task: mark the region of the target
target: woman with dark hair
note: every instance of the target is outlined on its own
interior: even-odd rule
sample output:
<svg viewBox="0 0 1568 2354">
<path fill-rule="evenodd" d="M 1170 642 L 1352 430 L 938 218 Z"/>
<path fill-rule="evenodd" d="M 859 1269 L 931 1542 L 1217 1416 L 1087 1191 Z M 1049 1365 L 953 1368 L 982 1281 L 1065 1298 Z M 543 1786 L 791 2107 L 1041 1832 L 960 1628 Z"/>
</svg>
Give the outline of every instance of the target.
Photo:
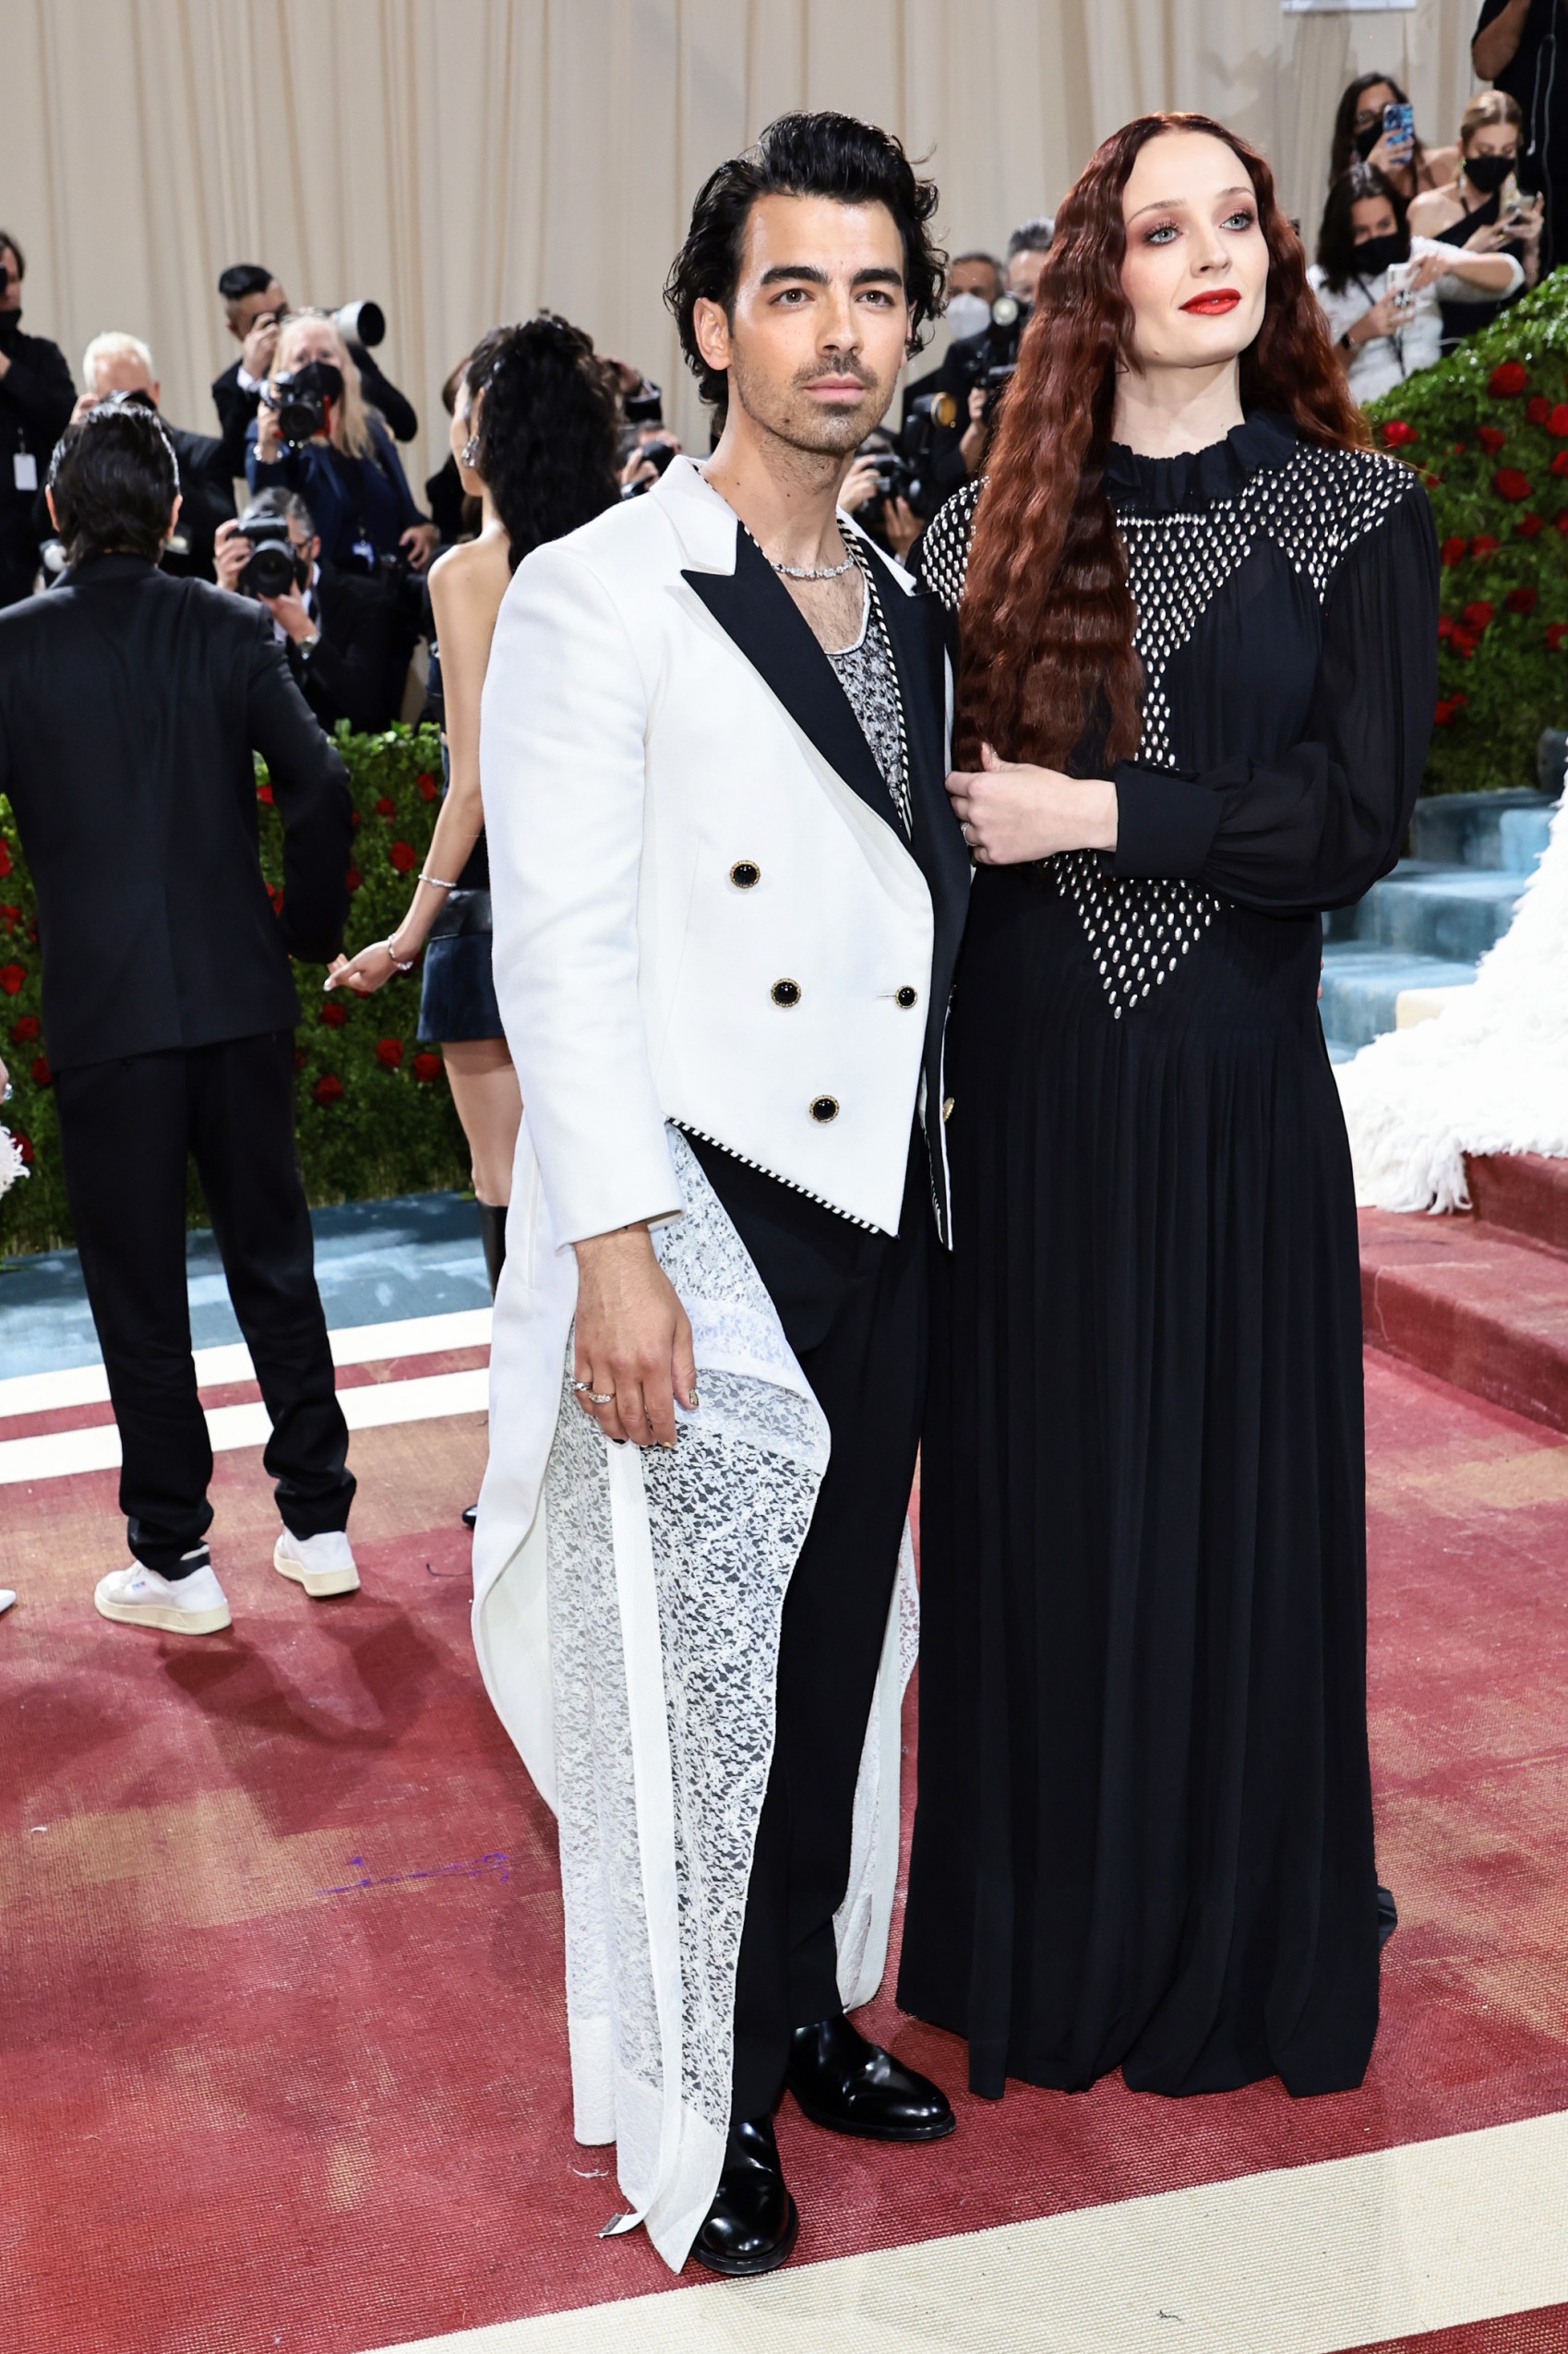
<svg viewBox="0 0 1568 2354">
<path fill-rule="evenodd" d="M 1119 2067 L 1131 2087 L 1174 2093 L 1225 2089 L 1277 2072 L 1294 2094 L 1357 2084 L 1377 2026 L 1379 1925 L 1366 1729 L 1364 1488 L 1358 1235 L 1346 1135 L 1316 1008 L 1323 908 L 1351 903 L 1395 861 L 1420 778 L 1435 691 L 1437 558 L 1429 505 L 1415 473 L 1368 449 L 1263 158 L 1203 116 L 1145 115 L 1106 141 L 1065 201 L 984 481 L 959 493 L 930 526 L 924 570 L 960 622 L 955 800 L 978 868 L 948 1038 L 944 1095 L 956 1244 L 938 1309 L 924 1453 L 919 1789 L 899 2003 L 969 2038 L 971 2085 L 997 2096 L 1009 2075 L 1071 2090 Z"/>
<path fill-rule="evenodd" d="M 334 967 L 326 984 L 369 995 L 425 951 L 419 1037 L 438 1044 L 473 1159 L 473 1174 L 492 1291 L 504 1258 L 507 1210 L 521 1105 L 491 974 L 490 896 L 479 770 L 480 699 L 497 617 L 512 572 L 530 550 L 589 521 L 617 499 L 616 404 L 606 375 L 585 332 L 543 313 L 525 324 L 489 330 L 470 356 L 454 405 L 449 437 L 464 492 L 481 502 L 478 536 L 447 550 L 432 569 L 429 586 L 439 652 L 432 665 L 444 714 L 442 750 L 448 789 L 408 912 L 390 937 Z"/>
<path fill-rule="evenodd" d="M 1521 264 L 1506 251 L 1458 251 L 1452 244 L 1409 234 L 1407 206 L 1394 186 L 1372 167 L 1357 165 L 1330 190 L 1320 230 L 1316 261 L 1308 273 L 1353 397 L 1363 405 L 1436 362 L 1441 355 L 1444 314 L 1469 306 L 1489 314 L 1525 284 Z"/>
<path fill-rule="evenodd" d="M 1410 125 L 1406 131 L 1385 123 L 1388 109 L 1409 105 L 1406 92 L 1387 75 L 1370 73 L 1356 78 L 1343 92 L 1337 107 L 1331 144 L 1329 180 L 1335 184 L 1358 162 L 1383 174 L 1407 202 L 1418 191 L 1433 187 L 1453 158 L 1453 149 L 1429 155 Z"/>
</svg>

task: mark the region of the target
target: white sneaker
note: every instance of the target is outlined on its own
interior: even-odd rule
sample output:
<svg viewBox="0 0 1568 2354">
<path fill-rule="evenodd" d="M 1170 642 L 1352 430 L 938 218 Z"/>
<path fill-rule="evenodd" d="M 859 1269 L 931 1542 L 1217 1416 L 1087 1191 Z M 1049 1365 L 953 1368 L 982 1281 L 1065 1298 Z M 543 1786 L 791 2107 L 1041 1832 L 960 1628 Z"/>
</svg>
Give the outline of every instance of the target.
<svg viewBox="0 0 1568 2354">
<path fill-rule="evenodd" d="M 233 1624 L 229 1605 L 209 1562 L 180 1579 L 170 1579 L 138 1562 L 103 1577 L 95 1589 L 94 1601 L 100 1615 L 112 1621 L 184 1634 L 205 1634 L 223 1630 Z"/>
<path fill-rule="evenodd" d="M 276 1542 L 273 1557 L 275 1569 L 302 1585 L 308 1595 L 317 1598 L 342 1594 L 359 1590 L 360 1579 L 351 1545 L 344 1531 L 330 1531 L 302 1539 L 284 1528 Z"/>
<path fill-rule="evenodd" d="M 12 1590 L 0 1588 L 0 1615 L 11 1608 L 17 1600 L 16 1592 Z"/>
</svg>

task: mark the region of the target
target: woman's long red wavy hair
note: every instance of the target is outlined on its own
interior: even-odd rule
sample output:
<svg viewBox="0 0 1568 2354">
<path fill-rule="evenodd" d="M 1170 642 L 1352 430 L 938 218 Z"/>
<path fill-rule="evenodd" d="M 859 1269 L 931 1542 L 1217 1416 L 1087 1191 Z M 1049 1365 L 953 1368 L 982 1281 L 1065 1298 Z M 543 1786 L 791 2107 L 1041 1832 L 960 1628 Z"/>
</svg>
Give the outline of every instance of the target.
<svg viewBox="0 0 1568 2354">
<path fill-rule="evenodd" d="M 1225 141 L 1242 162 L 1253 186 L 1270 263 L 1260 333 L 1239 361 L 1242 405 L 1292 415 L 1306 439 L 1346 449 L 1368 446 L 1367 426 L 1348 393 L 1306 271 L 1301 240 L 1278 206 L 1269 163 L 1242 138 L 1201 114 L 1171 113 L 1140 116 L 1104 142 L 1063 201 L 1015 374 L 1007 390 L 976 516 L 963 607 L 956 754 L 961 766 L 976 767 L 983 740 L 1003 756 L 1063 768 L 1092 722 L 1107 762 L 1132 754 L 1140 739 L 1141 669 L 1133 647 L 1134 612 L 1113 510 L 1103 479 L 1119 369 L 1129 365 L 1134 321 L 1120 277 L 1125 248 L 1123 194 L 1137 154 L 1148 141 L 1169 132 L 1203 132 Z"/>
</svg>

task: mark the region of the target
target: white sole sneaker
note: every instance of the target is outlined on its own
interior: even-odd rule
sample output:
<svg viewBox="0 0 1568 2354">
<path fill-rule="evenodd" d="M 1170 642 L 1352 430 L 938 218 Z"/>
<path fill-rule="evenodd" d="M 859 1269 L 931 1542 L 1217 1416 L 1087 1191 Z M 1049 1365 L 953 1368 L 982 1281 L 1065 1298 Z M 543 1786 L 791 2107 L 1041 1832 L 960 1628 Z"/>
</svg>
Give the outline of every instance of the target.
<svg viewBox="0 0 1568 2354">
<path fill-rule="evenodd" d="M 112 1621 L 173 1634 L 201 1635 L 221 1632 L 232 1626 L 232 1615 L 226 1600 L 221 1596 L 217 1604 L 203 1608 L 183 1607 L 162 1597 L 138 1601 L 120 1600 L 113 1590 L 126 1573 L 116 1572 L 101 1580 L 94 1592 L 94 1605 L 101 1615 Z"/>
<path fill-rule="evenodd" d="M 361 1586 L 357 1567 L 344 1540 L 341 1547 L 348 1559 L 318 1567 L 313 1566 L 308 1554 L 295 1548 L 317 1545 L 322 1540 L 297 1540 L 284 1531 L 276 1541 L 273 1557 L 274 1567 L 282 1575 L 302 1586 L 309 1596 L 319 1599 L 356 1591 Z"/>
</svg>

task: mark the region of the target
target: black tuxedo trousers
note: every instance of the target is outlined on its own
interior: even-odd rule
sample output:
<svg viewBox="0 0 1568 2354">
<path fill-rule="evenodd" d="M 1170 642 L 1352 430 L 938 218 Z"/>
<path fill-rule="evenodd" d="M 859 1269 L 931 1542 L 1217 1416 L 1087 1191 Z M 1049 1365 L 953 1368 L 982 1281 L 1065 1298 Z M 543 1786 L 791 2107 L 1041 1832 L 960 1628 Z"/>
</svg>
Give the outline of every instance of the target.
<svg viewBox="0 0 1568 2354">
<path fill-rule="evenodd" d="M 699 1138 L 688 1138 L 773 1301 L 791 1347 L 829 1423 L 832 1456 L 783 1609 L 774 1750 L 757 1839 L 737 1966 L 733 2116 L 751 2119 L 771 2110 L 784 2083 L 791 2031 L 840 2012 L 833 1917 L 847 1891 L 854 1798 L 915 1471 L 926 1381 L 928 1252 L 935 1247 L 927 1147 L 915 1136 L 897 1238 L 863 1229 Z"/>
<path fill-rule="evenodd" d="M 299 1538 L 345 1528 L 355 1483 L 346 1467 L 347 1437 L 314 1269 L 313 1237 L 293 1138 L 293 1033 L 284 1031 L 67 1067 L 55 1079 L 65 1175 L 88 1295 L 104 1360 L 122 1448 L 121 1503 L 134 1557 L 165 1576 L 189 1574 L 213 1517 L 207 1495 L 213 1461 L 191 1354 L 186 1259 L 186 1162 L 194 1159 L 221 1256 L 231 1299 L 273 1425 L 264 1457 L 283 1523 Z"/>
</svg>

